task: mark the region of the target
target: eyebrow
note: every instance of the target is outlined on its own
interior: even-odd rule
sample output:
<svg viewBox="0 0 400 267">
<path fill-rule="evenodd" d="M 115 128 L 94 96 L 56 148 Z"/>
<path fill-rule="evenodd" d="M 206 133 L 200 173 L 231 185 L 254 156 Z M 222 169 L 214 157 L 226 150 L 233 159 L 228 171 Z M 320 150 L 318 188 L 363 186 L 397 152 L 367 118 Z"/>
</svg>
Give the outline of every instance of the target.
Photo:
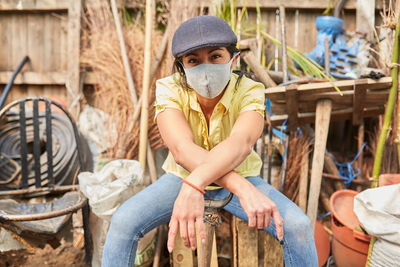
<svg viewBox="0 0 400 267">
<path fill-rule="evenodd" d="M 210 50 L 208 53 L 209 54 L 215 51 L 220 50 L 224 50 L 220 47 L 216 47 L 216 48 Z M 191 52 L 186 55 L 184 57 L 194 56 L 198 56 L 198 54 L 194 52 Z"/>
<path fill-rule="evenodd" d="M 209 54 L 215 51 L 220 50 L 224 50 L 222 48 L 218 47 L 217 47 L 213 49 L 208 52 L 208 54 Z"/>
</svg>

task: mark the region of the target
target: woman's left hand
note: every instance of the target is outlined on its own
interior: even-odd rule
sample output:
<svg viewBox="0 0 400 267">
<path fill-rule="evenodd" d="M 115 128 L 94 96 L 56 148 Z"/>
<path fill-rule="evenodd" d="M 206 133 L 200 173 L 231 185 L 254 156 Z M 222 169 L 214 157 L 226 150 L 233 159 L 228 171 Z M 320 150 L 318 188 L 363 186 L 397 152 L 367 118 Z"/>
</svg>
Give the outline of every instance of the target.
<svg viewBox="0 0 400 267">
<path fill-rule="evenodd" d="M 182 187 L 178 196 L 174 204 L 172 215 L 169 225 L 168 242 L 167 241 L 168 251 L 171 253 L 174 247 L 175 238 L 179 229 L 182 240 L 185 246 L 194 250 L 196 247 L 196 225 L 202 242 L 204 242 L 206 237 L 203 219 L 204 211 L 204 196 L 197 190 L 183 183 Z"/>
<path fill-rule="evenodd" d="M 283 236 L 283 224 L 284 222 L 275 203 L 270 199 L 262 193 L 255 187 L 248 182 L 249 187 L 247 188 L 243 187 L 243 188 L 238 195 L 239 200 L 244 210 L 248 217 L 248 223 L 249 227 L 257 227 L 258 229 L 269 228 L 271 219 L 274 221 L 278 240 L 282 240 Z"/>
</svg>

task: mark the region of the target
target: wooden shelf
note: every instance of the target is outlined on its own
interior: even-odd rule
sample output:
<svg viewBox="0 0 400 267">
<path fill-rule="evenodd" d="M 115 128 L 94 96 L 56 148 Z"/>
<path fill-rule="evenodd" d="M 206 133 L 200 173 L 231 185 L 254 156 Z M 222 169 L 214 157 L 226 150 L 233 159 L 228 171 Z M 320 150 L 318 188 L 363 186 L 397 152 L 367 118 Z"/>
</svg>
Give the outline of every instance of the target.
<svg viewBox="0 0 400 267">
<path fill-rule="evenodd" d="M 67 72 L 48 72 L 44 73 L 34 72 L 20 72 L 14 81 L 14 85 L 65 85 L 68 78 Z M 12 75 L 12 71 L 0 71 L 0 85 L 4 85 L 8 83 Z M 96 84 L 95 76 L 91 71 L 90 73 L 86 73 L 85 78 L 85 84 Z"/>
<path fill-rule="evenodd" d="M 10 0 L 6 1 L 2 1 L 0 4 L 0 11 L 44 11 L 59 10 L 63 10 L 67 11 L 70 5 L 70 1 L 76 1 L 74 0 L 55 0 L 57 1 L 51 0 L 21 0 L 23 1 L 15 0 Z"/>
<path fill-rule="evenodd" d="M 352 119 L 354 124 L 358 124 L 365 117 L 371 117 L 384 113 L 384 107 L 387 101 L 389 90 L 392 84 L 392 79 L 389 77 L 384 77 L 377 81 L 371 79 L 351 80 L 337 81 L 332 83 L 328 82 L 298 85 L 295 89 L 294 98 L 296 105 L 290 104 L 290 93 L 293 89 L 290 90 L 291 85 L 287 87 L 281 86 L 266 89 L 265 94 L 271 101 L 272 113 L 276 115 L 271 117 L 272 125 L 281 125 L 287 118 L 292 117 L 292 124 L 297 125 L 300 123 L 313 123 L 315 119 L 315 111 L 317 100 L 326 99 L 332 100 L 332 120 L 341 120 Z M 342 95 L 334 88 L 334 84 L 341 90 Z"/>
</svg>

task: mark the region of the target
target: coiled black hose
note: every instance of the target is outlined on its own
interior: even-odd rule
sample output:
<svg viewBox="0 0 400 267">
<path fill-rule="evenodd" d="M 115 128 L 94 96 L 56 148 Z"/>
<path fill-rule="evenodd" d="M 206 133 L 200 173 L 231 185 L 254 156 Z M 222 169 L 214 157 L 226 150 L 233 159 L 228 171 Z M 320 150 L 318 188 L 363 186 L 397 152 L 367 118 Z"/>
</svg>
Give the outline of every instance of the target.
<svg viewBox="0 0 400 267">
<path fill-rule="evenodd" d="M 53 158 L 54 175 L 55 185 L 63 185 L 72 184 L 74 178 L 79 167 L 79 162 L 76 147 L 76 143 L 72 126 L 68 119 L 64 114 L 52 113 Z M 16 164 L 21 165 L 19 118 L 19 113 L 8 112 L 6 116 L 7 121 L 0 126 L 0 188 L 7 189 L 18 188 L 21 175 L 19 174 L 20 168 L 16 167 Z M 35 187 L 35 177 L 33 159 L 33 118 L 32 114 L 26 114 L 26 134 L 28 146 L 28 183 L 29 187 Z M 46 131 L 46 123 L 44 114 L 39 114 L 40 134 L 41 151 L 40 160 L 41 186 L 44 187 L 48 185 L 47 172 Z M 86 170 L 92 170 L 92 161 L 91 154 L 85 139 L 80 134 L 79 139 L 84 168 Z M 16 179 L 11 179 L 14 175 Z"/>
</svg>

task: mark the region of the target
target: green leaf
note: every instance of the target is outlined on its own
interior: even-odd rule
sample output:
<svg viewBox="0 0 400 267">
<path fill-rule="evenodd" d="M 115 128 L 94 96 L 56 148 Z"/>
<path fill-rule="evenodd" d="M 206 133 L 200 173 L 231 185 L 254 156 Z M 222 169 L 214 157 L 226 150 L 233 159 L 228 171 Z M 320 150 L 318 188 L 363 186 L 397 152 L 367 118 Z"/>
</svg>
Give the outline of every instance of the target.
<svg viewBox="0 0 400 267">
<path fill-rule="evenodd" d="M 287 46 L 287 56 L 297 63 L 305 74 L 310 76 L 327 79 L 339 93 L 341 96 L 343 95 L 339 88 L 334 84 L 332 79 L 329 76 L 322 72 L 323 68 L 317 63 L 313 60 L 301 54 L 301 53 L 294 49 L 289 46 Z M 272 42 L 276 45 L 280 47 L 282 46 L 281 42 L 279 41 L 269 34 L 263 31 L 262 30 L 262 35 L 263 35 Z"/>
</svg>

